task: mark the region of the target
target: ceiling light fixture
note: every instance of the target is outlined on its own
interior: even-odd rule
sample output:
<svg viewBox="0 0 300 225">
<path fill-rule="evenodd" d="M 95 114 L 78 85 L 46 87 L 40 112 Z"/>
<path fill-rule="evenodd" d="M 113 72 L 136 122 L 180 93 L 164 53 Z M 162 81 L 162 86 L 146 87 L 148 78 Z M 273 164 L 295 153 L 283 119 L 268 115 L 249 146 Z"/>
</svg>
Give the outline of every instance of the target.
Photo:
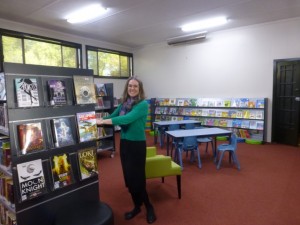
<svg viewBox="0 0 300 225">
<path fill-rule="evenodd" d="M 185 25 L 181 27 L 182 31 L 187 32 L 194 31 L 198 30 L 205 29 L 218 26 L 223 25 L 228 22 L 227 18 L 223 17 L 218 17 L 210 19 L 209 19 L 196 22 L 188 24 Z"/>
<path fill-rule="evenodd" d="M 107 10 L 107 8 L 103 8 L 100 4 L 93 4 L 79 10 L 72 13 L 66 17 L 68 23 L 80 23 L 89 21 L 95 19 L 106 12 Z"/>
</svg>

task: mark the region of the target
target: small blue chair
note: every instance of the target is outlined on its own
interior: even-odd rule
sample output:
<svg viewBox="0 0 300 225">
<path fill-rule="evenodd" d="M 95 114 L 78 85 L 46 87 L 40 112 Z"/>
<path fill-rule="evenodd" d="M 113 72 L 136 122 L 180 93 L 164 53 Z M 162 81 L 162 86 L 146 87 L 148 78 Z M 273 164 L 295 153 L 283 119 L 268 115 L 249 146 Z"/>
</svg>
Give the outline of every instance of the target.
<svg viewBox="0 0 300 225">
<path fill-rule="evenodd" d="M 188 136 L 190 137 L 185 137 L 183 138 L 183 142 L 177 145 L 175 156 L 175 161 L 179 162 L 180 165 L 183 170 L 182 153 L 185 152 L 188 154 L 188 152 L 191 152 L 190 159 L 191 162 L 193 162 L 195 158 L 195 153 L 196 151 L 198 162 L 198 167 L 200 168 L 202 167 L 201 163 L 200 154 L 198 146 L 197 139 L 195 136 Z"/>
<path fill-rule="evenodd" d="M 172 131 L 181 129 L 180 128 L 180 125 L 178 124 L 173 124 L 168 126 L 168 131 Z M 176 150 L 177 145 L 177 142 L 173 137 L 171 141 L 172 143 L 172 144 L 170 156 L 172 157 L 173 152 L 173 148 L 174 146 Z"/>
<path fill-rule="evenodd" d="M 195 124 L 193 123 L 188 123 L 186 124 L 185 125 L 185 129 L 194 129 L 195 128 Z"/>
<path fill-rule="evenodd" d="M 229 153 L 229 162 L 230 162 L 232 158 L 233 162 L 234 163 L 235 163 L 239 171 L 240 169 L 240 165 L 236 154 L 237 146 L 237 138 L 236 134 L 232 134 L 230 140 L 230 144 L 222 144 L 217 147 L 217 151 L 216 160 L 217 161 L 219 162 L 217 164 L 217 169 L 221 169 L 220 168 L 224 154 L 227 150 Z M 218 156 L 220 152 L 221 154 L 219 160 L 218 160 Z"/>
</svg>

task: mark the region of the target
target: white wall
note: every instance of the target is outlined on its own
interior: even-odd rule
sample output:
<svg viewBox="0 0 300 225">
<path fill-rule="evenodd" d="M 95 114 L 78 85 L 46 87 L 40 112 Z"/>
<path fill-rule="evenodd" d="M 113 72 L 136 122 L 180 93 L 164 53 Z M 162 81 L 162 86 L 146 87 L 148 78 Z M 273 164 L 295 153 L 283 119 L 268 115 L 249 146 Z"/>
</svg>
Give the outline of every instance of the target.
<svg viewBox="0 0 300 225">
<path fill-rule="evenodd" d="M 0 28 L 5 29 L 21 32 L 38 35 L 57 39 L 64 40 L 77 43 L 82 44 L 83 62 L 83 68 L 86 68 L 85 45 L 87 45 L 105 48 L 122 51 L 127 52 L 132 52 L 132 49 L 127 47 L 110 43 L 77 36 L 73 35 L 69 35 L 64 33 L 51 30 L 44 29 L 40 27 L 31 26 L 6 20 L 0 19 Z M 114 93 L 117 98 L 121 97 L 124 88 L 125 80 L 113 79 L 109 79 L 105 78 L 102 83 L 114 83 Z"/>
<path fill-rule="evenodd" d="M 271 142 L 271 125 L 273 77 L 273 60 L 277 59 L 292 58 L 300 58 L 300 18 L 246 27 L 208 34 L 207 40 L 200 43 L 194 44 L 175 46 L 169 46 L 165 43 L 147 46 L 141 49 L 135 50 L 135 74 L 140 76 L 144 83 L 146 93 L 148 97 L 264 97 L 268 98 L 268 120 L 267 141 Z"/>
</svg>

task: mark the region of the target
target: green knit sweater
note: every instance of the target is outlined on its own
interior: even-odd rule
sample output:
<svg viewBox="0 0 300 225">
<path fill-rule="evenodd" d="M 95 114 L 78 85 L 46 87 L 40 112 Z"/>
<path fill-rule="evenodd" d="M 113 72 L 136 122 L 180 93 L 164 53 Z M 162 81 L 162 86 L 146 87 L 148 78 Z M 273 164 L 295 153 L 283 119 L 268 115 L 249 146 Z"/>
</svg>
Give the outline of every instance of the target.
<svg viewBox="0 0 300 225">
<path fill-rule="evenodd" d="M 124 139 L 134 141 L 139 141 L 146 140 L 145 129 L 148 111 L 148 103 L 144 100 L 138 103 L 139 104 L 134 105 L 131 111 L 124 115 L 120 116 L 119 115 L 120 109 L 121 111 L 122 104 L 119 105 L 110 116 L 105 117 L 104 119 L 112 119 L 112 124 L 115 125 L 128 125 L 128 129 L 121 129 L 121 139 Z"/>
</svg>

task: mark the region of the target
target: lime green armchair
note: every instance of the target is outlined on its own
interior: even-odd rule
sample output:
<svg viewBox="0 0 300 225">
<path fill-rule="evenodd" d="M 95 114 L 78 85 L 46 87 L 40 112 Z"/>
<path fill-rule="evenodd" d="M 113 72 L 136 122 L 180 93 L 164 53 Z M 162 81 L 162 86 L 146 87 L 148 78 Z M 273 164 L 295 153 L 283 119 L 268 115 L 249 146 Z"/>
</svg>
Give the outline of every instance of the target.
<svg viewBox="0 0 300 225">
<path fill-rule="evenodd" d="M 176 176 L 177 180 L 177 182 L 178 198 L 181 199 L 181 177 L 182 171 L 180 166 L 174 162 L 172 160 L 170 156 L 158 155 L 156 153 L 156 147 L 147 147 L 146 164 L 146 179 L 155 178 L 162 178 L 162 182 L 164 182 L 164 177 L 171 176 Z"/>
</svg>

